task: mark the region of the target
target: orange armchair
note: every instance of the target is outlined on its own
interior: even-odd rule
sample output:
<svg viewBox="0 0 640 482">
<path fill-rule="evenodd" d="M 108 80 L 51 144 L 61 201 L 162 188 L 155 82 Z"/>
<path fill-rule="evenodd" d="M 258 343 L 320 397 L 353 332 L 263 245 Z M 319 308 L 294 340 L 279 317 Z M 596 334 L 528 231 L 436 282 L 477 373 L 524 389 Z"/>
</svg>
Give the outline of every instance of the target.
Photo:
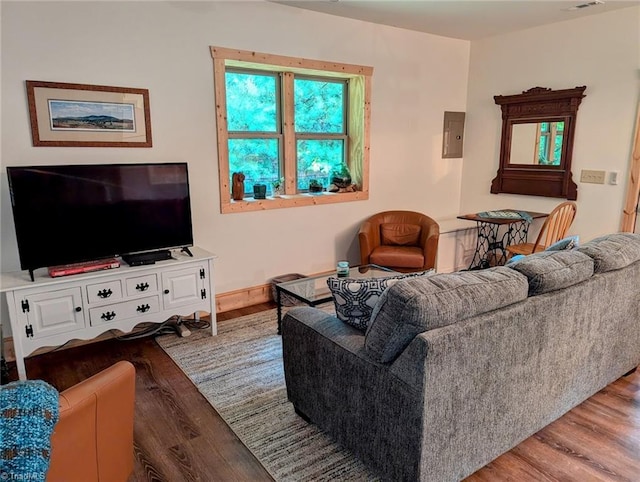
<svg viewBox="0 0 640 482">
<path fill-rule="evenodd" d="M 135 370 L 131 362 L 121 361 L 59 394 L 59 421 L 55 426 L 51 441 L 51 458 L 47 478 L 48 482 L 90 482 L 94 481 L 113 482 L 127 481 L 133 469 L 133 425 L 135 390 Z"/>
<path fill-rule="evenodd" d="M 410 211 L 385 211 L 372 216 L 363 223 L 358 234 L 360 244 L 361 264 L 375 264 L 390 268 L 396 271 L 405 272 L 426 270 L 435 268 L 439 237 L 439 225 L 435 220 L 421 213 Z"/>
</svg>

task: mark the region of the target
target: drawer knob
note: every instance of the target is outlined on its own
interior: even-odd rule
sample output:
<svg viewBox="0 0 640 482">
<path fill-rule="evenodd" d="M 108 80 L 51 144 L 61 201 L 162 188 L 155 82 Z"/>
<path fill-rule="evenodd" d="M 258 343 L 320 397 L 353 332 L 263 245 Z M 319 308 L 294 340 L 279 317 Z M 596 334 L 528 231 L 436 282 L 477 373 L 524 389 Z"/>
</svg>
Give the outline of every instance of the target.
<svg viewBox="0 0 640 482">
<path fill-rule="evenodd" d="M 79 306 L 75 308 L 75 311 L 78 312 L 82 311 L 82 308 Z"/>
<path fill-rule="evenodd" d="M 149 284 L 145 282 L 146 283 L 138 283 L 136 286 L 136 290 L 141 291 L 145 291 L 149 288 Z"/>
<path fill-rule="evenodd" d="M 164 292 L 164 294 L 169 294 L 170 292 L 170 290 L 169 289 L 165 289 Z"/>
<path fill-rule="evenodd" d="M 110 297 L 113 293 L 111 289 L 104 289 L 97 292 L 97 296 L 104 299 Z"/>
<path fill-rule="evenodd" d="M 137 311 L 143 313 L 147 312 L 150 308 L 149 304 L 143 304 L 145 305 L 140 305 L 137 307 Z"/>
<path fill-rule="evenodd" d="M 101 318 L 106 321 L 109 321 L 115 318 L 116 314 L 114 311 L 110 311 L 112 312 L 108 312 L 102 313 Z"/>
</svg>

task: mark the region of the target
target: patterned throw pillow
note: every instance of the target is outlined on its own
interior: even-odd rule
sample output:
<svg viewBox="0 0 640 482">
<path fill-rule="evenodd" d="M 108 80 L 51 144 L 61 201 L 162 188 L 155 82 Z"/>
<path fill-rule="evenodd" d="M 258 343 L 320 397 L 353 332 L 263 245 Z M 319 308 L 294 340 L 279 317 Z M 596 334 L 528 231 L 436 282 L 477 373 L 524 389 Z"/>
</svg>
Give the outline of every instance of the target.
<svg viewBox="0 0 640 482">
<path fill-rule="evenodd" d="M 55 388 L 40 380 L 27 380 L 10 383 L 0 387 L 0 480 L 44 480 L 50 461 L 51 446 L 50 438 L 59 415 L 59 395 Z"/>
<path fill-rule="evenodd" d="M 333 297 L 337 317 L 348 324 L 364 332 L 367 328 L 374 307 L 385 289 L 401 280 L 435 274 L 434 270 L 396 275 L 382 278 L 366 278 L 360 279 L 329 277 L 327 283 Z"/>
</svg>

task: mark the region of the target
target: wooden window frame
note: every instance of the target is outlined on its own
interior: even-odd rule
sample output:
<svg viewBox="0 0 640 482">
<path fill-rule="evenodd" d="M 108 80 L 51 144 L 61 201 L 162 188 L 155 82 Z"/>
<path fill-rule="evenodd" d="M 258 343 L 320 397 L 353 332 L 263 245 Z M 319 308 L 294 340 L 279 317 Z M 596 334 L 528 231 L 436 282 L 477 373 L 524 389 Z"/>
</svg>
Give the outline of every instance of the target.
<svg viewBox="0 0 640 482">
<path fill-rule="evenodd" d="M 636 113 L 636 121 L 633 144 L 630 159 L 626 200 L 623 209 L 623 213 L 621 227 L 621 232 L 634 232 L 636 227 L 637 211 L 639 203 L 640 193 L 640 102 L 638 102 Z"/>
<path fill-rule="evenodd" d="M 232 213 L 367 200 L 369 196 L 370 108 L 372 67 L 291 57 L 211 46 L 210 50 L 214 67 L 214 84 L 221 213 Z M 278 198 L 233 200 L 231 196 L 229 164 L 225 74 L 228 67 L 275 72 L 281 73 L 282 96 L 286 99 L 281 111 L 284 161 L 283 166 L 285 194 Z M 351 95 L 352 85 L 349 81 L 348 96 L 349 123 L 346 127 L 348 141 L 347 164 L 351 170 L 352 178 L 358 189 L 354 192 L 344 193 L 323 192 L 319 194 L 297 193 L 296 182 L 296 141 L 298 137 L 295 132 L 293 109 L 293 82 L 294 74 L 306 76 L 334 77 L 351 81 L 359 79 L 359 95 Z"/>
</svg>

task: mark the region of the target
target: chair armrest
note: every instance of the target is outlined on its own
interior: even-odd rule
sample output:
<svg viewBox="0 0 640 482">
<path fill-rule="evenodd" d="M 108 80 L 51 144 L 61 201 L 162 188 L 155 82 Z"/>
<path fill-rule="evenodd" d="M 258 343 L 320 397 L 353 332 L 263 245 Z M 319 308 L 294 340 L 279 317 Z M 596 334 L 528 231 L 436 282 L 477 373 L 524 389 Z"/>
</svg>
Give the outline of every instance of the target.
<svg viewBox="0 0 640 482">
<path fill-rule="evenodd" d="M 426 218 L 421 222 L 422 234 L 421 244 L 423 249 L 424 260 L 425 260 L 423 268 L 425 270 L 431 269 L 436 267 L 436 263 L 439 239 L 439 224 L 430 218 Z"/>
<path fill-rule="evenodd" d="M 365 221 L 361 227 L 358 235 L 360 250 L 361 265 L 370 264 L 369 257 L 373 250 L 380 245 L 380 241 L 379 224 L 369 221 Z"/>
<path fill-rule="evenodd" d="M 135 393 L 135 370 L 131 362 L 121 361 L 59 394 L 60 416 L 51 439 L 52 450 L 50 467 L 47 476 L 47 481 L 82 482 L 100 481 L 109 482 L 127 481 L 133 469 L 133 424 Z"/>
</svg>

